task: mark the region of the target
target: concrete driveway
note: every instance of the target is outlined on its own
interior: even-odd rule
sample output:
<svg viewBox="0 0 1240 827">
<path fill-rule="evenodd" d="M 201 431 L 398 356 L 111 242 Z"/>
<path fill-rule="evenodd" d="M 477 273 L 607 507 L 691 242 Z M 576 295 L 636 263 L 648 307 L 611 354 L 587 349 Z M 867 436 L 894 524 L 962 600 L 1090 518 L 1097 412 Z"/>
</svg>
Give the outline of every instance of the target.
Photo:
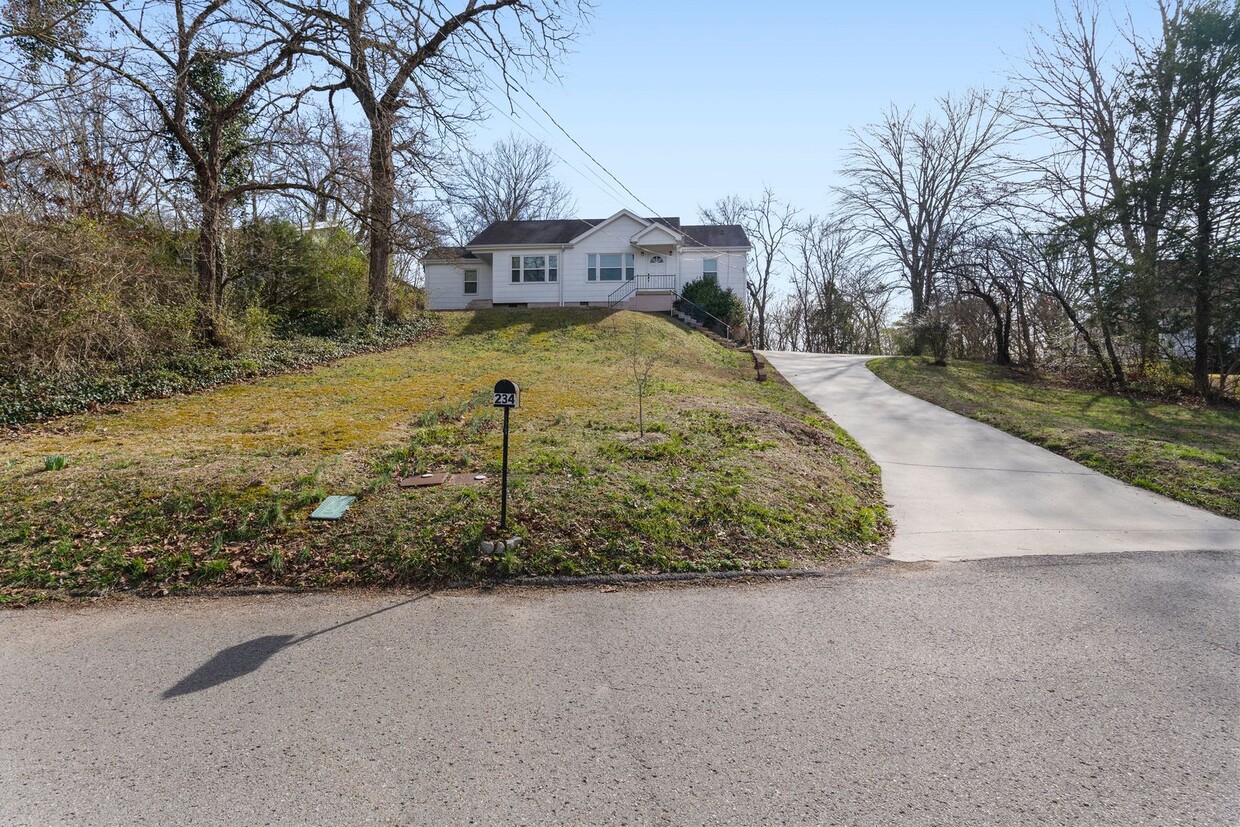
<svg viewBox="0 0 1240 827">
<path fill-rule="evenodd" d="M 1114 480 L 1012 436 L 893 389 L 864 367 L 868 356 L 766 352 L 766 359 L 792 384 L 857 439 L 881 467 L 885 495 L 897 529 L 890 556 L 905 561 L 980 559 L 989 557 L 1141 551 L 1240 550 L 1240 521 L 1227 519 Z"/>
</svg>

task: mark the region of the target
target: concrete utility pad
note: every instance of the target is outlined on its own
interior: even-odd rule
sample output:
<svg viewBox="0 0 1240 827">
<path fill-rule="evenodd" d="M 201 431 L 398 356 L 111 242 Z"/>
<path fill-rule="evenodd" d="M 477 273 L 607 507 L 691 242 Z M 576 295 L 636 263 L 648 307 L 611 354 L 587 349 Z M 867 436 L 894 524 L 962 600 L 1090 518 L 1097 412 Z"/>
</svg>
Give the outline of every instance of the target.
<svg viewBox="0 0 1240 827">
<path fill-rule="evenodd" d="M 767 359 L 792 384 L 857 439 L 881 467 L 885 496 L 897 528 L 890 555 L 897 560 L 955 560 L 1007 556 L 1138 551 L 1240 550 L 1240 523 L 1119 482 L 998 430 L 893 389 L 864 367 L 868 356 L 766 352 Z"/>
</svg>

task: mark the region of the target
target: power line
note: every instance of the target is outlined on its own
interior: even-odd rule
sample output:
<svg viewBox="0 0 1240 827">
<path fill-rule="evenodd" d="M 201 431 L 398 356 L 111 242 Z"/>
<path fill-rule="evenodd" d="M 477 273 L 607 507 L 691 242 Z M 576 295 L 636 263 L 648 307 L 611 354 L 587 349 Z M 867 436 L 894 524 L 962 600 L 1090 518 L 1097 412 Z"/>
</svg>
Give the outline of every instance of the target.
<svg viewBox="0 0 1240 827">
<path fill-rule="evenodd" d="M 541 139 L 522 124 L 503 108 L 498 106 L 485 95 L 479 95 L 483 100 L 506 119 L 532 139 L 547 146 L 547 148 L 557 159 L 576 172 L 585 180 L 593 184 L 624 208 L 629 206 L 619 192 L 604 179 L 595 172 L 583 170 L 566 159 L 552 146 Z M 513 101 L 514 106 L 522 111 L 535 123 L 539 123 L 544 132 L 551 134 L 531 114 L 517 103 Z M 498 86 L 495 82 L 484 74 L 483 78 L 494 87 Z"/>
<path fill-rule="evenodd" d="M 547 117 L 580 151 L 619 185 L 626 192 L 635 200 L 653 214 L 658 212 L 645 202 L 604 165 L 565 129 L 559 122 L 523 85 L 514 81 L 514 85 L 528 97 Z"/>
<path fill-rule="evenodd" d="M 528 97 L 533 103 L 552 123 L 563 135 L 569 139 L 578 150 L 596 166 L 619 185 L 630 197 L 649 212 L 651 219 L 657 219 L 659 216 L 657 211 L 642 199 L 615 174 L 582 145 L 555 117 L 534 95 L 518 81 L 505 73 L 505 77 L 509 83 Z M 699 245 L 699 249 L 724 255 L 728 252 L 714 247 L 708 246 L 682 230 L 677 230 L 681 235 L 691 239 Z M 572 168 L 580 173 L 578 169 L 569 163 L 558 153 L 552 150 L 553 154 Z M 509 98 L 513 105 L 528 115 L 531 113 Z M 625 206 L 622 199 L 616 198 L 617 202 Z M 619 240 L 618 236 L 609 233 L 607 234 Z M 614 189 L 609 195 L 615 196 Z M 507 119 L 512 120 L 505 112 Z M 498 85 L 490 81 L 494 87 Z M 492 80 L 487 77 L 488 81 Z"/>
</svg>

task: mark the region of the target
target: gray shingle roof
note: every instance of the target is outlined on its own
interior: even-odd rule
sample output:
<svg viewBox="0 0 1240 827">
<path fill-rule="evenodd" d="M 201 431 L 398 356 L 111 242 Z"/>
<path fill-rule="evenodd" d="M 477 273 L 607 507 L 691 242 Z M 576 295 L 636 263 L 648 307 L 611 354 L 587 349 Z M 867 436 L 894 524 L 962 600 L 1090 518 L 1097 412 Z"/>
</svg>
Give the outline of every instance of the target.
<svg viewBox="0 0 1240 827">
<path fill-rule="evenodd" d="M 511 244 L 534 244 L 543 245 L 566 244 L 592 227 L 602 224 L 606 219 L 561 219 L 494 222 L 469 242 L 469 246 L 501 246 Z M 684 234 L 686 246 L 701 247 L 746 247 L 751 246 L 743 230 L 739 225 L 681 225 L 679 217 L 655 217 L 648 220 L 663 224 Z"/>
<path fill-rule="evenodd" d="M 448 261 L 452 261 L 460 259 L 477 259 L 477 257 L 465 247 L 454 247 L 446 247 L 436 248 L 432 250 L 426 255 L 425 260 Z"/>
<path fill-rule="evenodd" d="M 580 219 L 501 221 L 493 223 L 485 229 L 469 242 L 469 246 L 485 246 L 515 244 L 564 244 L 601 222 L 603 219 L 584 220 Z"/>
<path fill-rule="evenodd" d="M 751 247 L 750 243 L 743 228 L 739 225 L 685 225 L 679 229 L 684 233 L 686 246 L 692 246 L 713 248 L 726 247 Z"/>
</svg>

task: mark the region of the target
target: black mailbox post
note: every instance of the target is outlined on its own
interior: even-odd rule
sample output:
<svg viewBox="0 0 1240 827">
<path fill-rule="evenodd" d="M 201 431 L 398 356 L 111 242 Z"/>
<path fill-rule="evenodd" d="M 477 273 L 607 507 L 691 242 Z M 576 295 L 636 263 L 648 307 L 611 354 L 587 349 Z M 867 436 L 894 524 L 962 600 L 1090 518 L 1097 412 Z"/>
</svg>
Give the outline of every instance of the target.
<svg viewBox="0 0 1240 827">
<path fill-rule="evenodd" d="M 500 530 L 506 530 L 509 429 L 509 411 L 520 406 L 520 390 L 518 384 L 506 379 L 501 379 L 494 387 L 494 397 L 493 406 L 503 408 L 503 433 L 501 495 L 501 515 Z"/>
</svg>

